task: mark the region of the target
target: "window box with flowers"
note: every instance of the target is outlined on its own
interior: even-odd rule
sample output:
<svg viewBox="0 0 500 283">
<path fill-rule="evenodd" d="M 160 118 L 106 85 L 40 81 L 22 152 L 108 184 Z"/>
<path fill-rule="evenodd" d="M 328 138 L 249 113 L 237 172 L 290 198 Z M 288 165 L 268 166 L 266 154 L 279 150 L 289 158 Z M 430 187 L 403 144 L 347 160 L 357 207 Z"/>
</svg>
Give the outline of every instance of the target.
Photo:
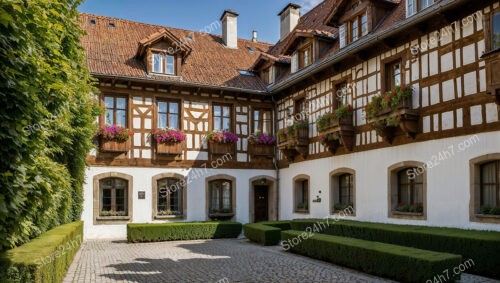
<svg viewBox="0 0 500 283">
<path fill-rule="evenodd" d="M 417 110 L 412 109 L 412 102 L 413 88 L 408 85 L 395 86 L 391 91 L 384 94 L 373 97 L 370 103 L 367 104 L 365 108 L 366 116 L 373 129 L 388 143 L 392 143 L 392 141 L 398 128 L 399 128 L 409 137 L 414 138 L 418 131 L 419 114 Z"/>
<path fill-rule="evenodd" d="M 300 155 L 305 158 L 308 154 L 309 142 L 309 124 L 308 120 L 301 120 L 295 122 L 291 125 L 278 131 L 278 147 L 282 152 L 290 163 L 293 161 L 295 156 Z"/>
<path fill-rule="evenodd" d="M 321 141 L 329 141 L 334 142 L 331 146 L 337 145 L 337 143 L 341 143 L 348 151 L 352 151 L 354 145 L 354 141 L 353 111 L 354 113 L 352 106 L 348 104 L 344 104 L 331 113 L 327 113 L 317 119 L 316 123 L 318 131 L 321 135 Z M 336 146 L 331 148 L 328 146 L 329 149 L 333 154 L 338 146 Z M 333 136 L 338 137 L 334 141 L 332 138 Z M 333 132 L 336 134 L 332 136 Z"/>
<path fill-rule="evenodd" d="M 274 148 L 276 144 L 276 138 L 272 136 L 264 134 L 260 132 L 253 133 L 248 139 L 249 147 L 249 151 L 250 155 L 255 156 L 260 156 L 264 157 L 273 158 L 274 154 Z"/>
<path fill-rule="evenodd" d="M 182 154 L 183 150 L 183 145 L 186 137 L 180 130 L 168 128 L 166 129 L 154 129 L 151 133 L 151 137 L 156 147 L 156 153 L 159 154 L 174 155 L 178 155 Z"/>
<path fill-rule="evenodd" d="M 394 209 L 393 214 L 406 215 L 423 215 L 423 205 L 422 203 L 418 203 L 414 204 L 413 205 L 402 202 L 397 205 Z"/>
<path fill-rule="evenodd" d="M 340 133 L 338 132 L 330 132 L 332 133 L 327 133 L 320 136 L 320 143 L 324 146 L 333 154 L 335 154 L 336 149 L 340 147 L 341 146 Z"/>
<path fill-rule="evenodd" d="M 133 132 L 123 127 L 118 126 L 114 125 L 107 125 L 100 128 L 97 135 L 99 140 L 99 145 L 100 151 L 107 152 L 119 152 L 117 153 L 127 152 L 129 149 L 129 144 L 128 140 L 130 135 L 133 135 Z"/>
<path fill-rule="evenodd" d="M 223 155 L 228 154 L 234 155 L 236 150 L 235 146 L 239 139 L 234 133 L 228 131 L 222 132 L 215 132 L 215 131 L 208 134 L 206 138 L 208 144 L 209 152 L 214 155 Z"/>
</svg>

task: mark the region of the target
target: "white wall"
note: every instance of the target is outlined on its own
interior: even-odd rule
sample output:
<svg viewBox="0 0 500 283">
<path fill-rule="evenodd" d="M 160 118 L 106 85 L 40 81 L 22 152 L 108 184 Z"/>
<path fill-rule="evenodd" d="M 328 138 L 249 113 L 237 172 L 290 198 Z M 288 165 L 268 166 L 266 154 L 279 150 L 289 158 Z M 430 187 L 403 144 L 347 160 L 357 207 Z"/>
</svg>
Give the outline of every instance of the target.
<svg viewBox="0 0 500 283">
<path fill-rule="evenodd" d="M 292 163 L 289 168 L 280 170 L 280 219 L 307 218 L 323 218 L 329 216 L 330 172 L 341 167 L 347 167 L 356 170 L 356 217 L 349 217 L 354 220 L 393 223 L 494 230 L 500 231 L 500 225 L 470 222 L 469 217 L 470 183 L 469 160 L 487 154 L 500 152 L 500 132 L 478 134 L 479 141 L 462 151 L 458 150 L 458 145 L 471 136 L 464 136 L 390 147 L 297 163 Z M 448 149 L 453 144 L 455 154 L 451 157 L 442 161 L 437 166 L 427 170 L 427 220 L 407 220 L 388 218 L 388 167 L 401 161 L 417 161 L 425 163 L 440 152 Z M 311 199 L 315 199 L 321 189 L 322 203 L 310 203 L 310 214 L 305 215 L 293 213 L 293 178 L 300 174 L 305 174 L 310 176 Z"/>
<path fill-rule="evenodd" d="M 105 238 L 126 238 L 126 224 L 108 225 L 93 225 L 93 177 L 98 174 L 112 172 L 127 174 L 133 176 L 133 192 L 131 196 L 133 199 L 132 223 L 150 223 L 155 222 L 159 223 L 168 221 L 153 221 L 152 216 L 152 177 L 158 174 L 165 173 L 177 173 L 185 176 L 189 175 L 191 181 L 187 185 L 187 218 L 185 221 L 206 221 L 205 197 L 206 193 L 205 182 L 205 178 L 219 174 L 224 174 L 236 177 L 236 221 L 244 223 L 249 222 L 249 180 L 254 177 L 259 176 L 267 176 L 275 178 L 275 170 L 252 170 L 230 169 L 213 169 L 207 168 L 206 174 L 204 169 L 200 169 L 204 173 L 190 173 L 191 169 L 151 168 L 125 167 L 101 167 L 93 166 L 86 169 L 86 183 L 84 186 L 84 207 L 82 215 L 82 219 L 84 222 L 84 236 L 86 239 Z M 138 200 L 138 191 L 146 191 L 146 199 Z M 200 177 L 194 179 L 195 175 Z"/>
</svg>

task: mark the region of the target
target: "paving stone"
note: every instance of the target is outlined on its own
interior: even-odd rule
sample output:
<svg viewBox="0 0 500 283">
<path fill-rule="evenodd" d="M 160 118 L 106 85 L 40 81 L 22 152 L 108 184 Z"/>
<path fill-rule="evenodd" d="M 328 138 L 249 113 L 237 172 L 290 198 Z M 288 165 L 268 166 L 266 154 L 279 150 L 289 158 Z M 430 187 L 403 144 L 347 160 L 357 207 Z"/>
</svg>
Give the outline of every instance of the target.
<svg viewBox="0 0 500 283">
<path fill-rule="evenodd" d="M 251 243 L 244 239 L 222 239 L 214 240 L 180 241 L 152 243 L 143 243 L 129 244 L 123 241 L 101 240 L 85 241 L 69 269 L 64 282 L 145 282 L 149 283 L 164 282 L 187 282 L 191 283 L 200 282 L 226 283 L 241 282 L 339 282 L 393 282 L 386 279 L 376 277 L 321 261 L 286 252 L 280 246 L 264 247 Z M 461 282 L 475 282 L 488 283 L 493 281 L 472 275 L 464 274 Z"/>
</svg>

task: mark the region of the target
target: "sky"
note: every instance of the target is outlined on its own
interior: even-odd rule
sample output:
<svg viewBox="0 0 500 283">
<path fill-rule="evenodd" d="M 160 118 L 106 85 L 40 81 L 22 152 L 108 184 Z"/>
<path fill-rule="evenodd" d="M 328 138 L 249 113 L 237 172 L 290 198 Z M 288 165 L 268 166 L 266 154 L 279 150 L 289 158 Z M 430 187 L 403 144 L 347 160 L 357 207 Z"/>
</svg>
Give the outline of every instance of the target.
<svg viewBox="0 0 500 283">
<path fill-rule="evenodd" d="M 77 9 L 82 12 L 125 19 L 152 24 L 198 31 L 219 20 L 222 13 L 225 9 L 232 9 L 238 13 L 238 38 L 251 39 L 252 31 L 256 30 L 258 34 L 258 40 L 263 42 L 274 43 L 279 40 L 279 19 L 277 15 L 291 0 L 286 0 L 87 0 Z M 304 14 L 323 0 L 295 0 L 291 1 L 302 6 L 300 13 Z M 221 34 L 221 29 L 212 31 L 212 33 Z"/>
</svg>

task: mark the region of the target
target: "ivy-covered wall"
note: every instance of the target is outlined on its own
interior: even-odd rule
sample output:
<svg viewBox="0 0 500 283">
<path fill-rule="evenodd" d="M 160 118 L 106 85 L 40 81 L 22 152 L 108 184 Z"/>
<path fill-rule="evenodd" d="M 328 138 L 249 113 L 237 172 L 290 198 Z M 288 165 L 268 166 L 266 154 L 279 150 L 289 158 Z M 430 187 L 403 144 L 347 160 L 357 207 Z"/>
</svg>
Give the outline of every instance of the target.
<svg viewBox="0 0 500 283">
<path fill-rule="evenodd" d="M 92 138 L 95 133 L 94 121 L 100 110 L 94 97 L 98 90 L 92 86 L 93 81 L 86 64 L 79 38 L 82 32 L 78 25 L 78 13 L 76 8 L 82 1 L 70 0 L 2 0 L 0 4 L 0 192 L 0 250 L 7 249 L 21 244 L 49 229 L 64 223 L 80 219 L 82 207 L 82 185 L 84 178 L 85 159 L 92 146 Z"/>
</svg>

